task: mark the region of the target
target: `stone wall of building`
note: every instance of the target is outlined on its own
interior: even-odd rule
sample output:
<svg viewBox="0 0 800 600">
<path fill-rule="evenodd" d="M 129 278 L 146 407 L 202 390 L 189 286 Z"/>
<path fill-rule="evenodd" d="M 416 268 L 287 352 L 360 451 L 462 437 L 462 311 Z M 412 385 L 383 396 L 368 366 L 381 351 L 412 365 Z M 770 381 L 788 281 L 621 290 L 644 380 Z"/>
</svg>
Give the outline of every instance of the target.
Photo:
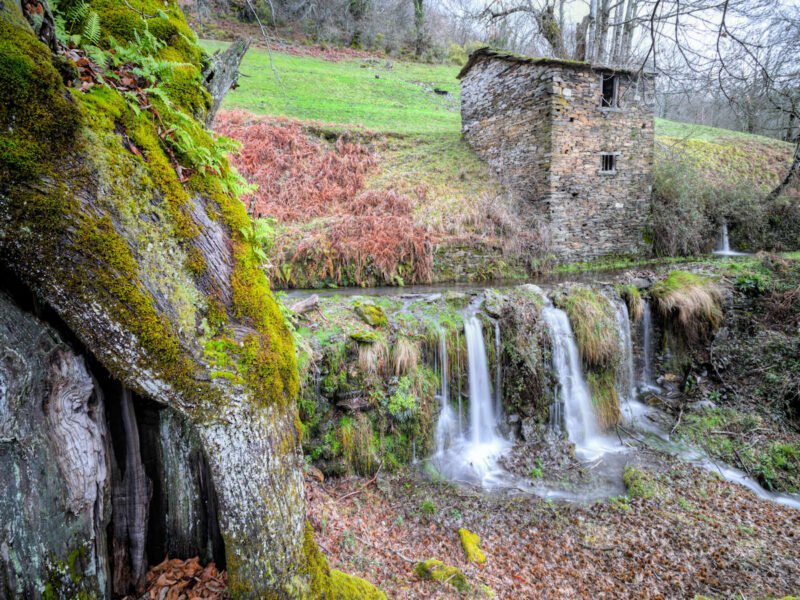
<svg viewBox="0 0 800 600">
<path fill-rule="evenodd" d="M 530 216 L 541 218 L 549 224 L 553 252 L 564 260 L 584 260 L 610 255 L 646 253 L 645 232 L 650 213 L 654 131 L 652 78 L 636 78 L 625 72 L 619 72 L 619 108 L 601 108 L 602 71 L 585 64 L 544 60 L 486 59 L 471 62 L 462 74 L 462 128 L 468 143 L 493 167 L 508 188 L 531 207 Z M 602 152 L 616 155 L 616 171 L 612 174 L 601 174 Z"/>
<path fill-rule="evenodd" d="M 534 65 L 496 61 L 481 61 L 470 69 L 462 79 L 462 128 L 465 138 L 481 157 L 485 159 L 512 193 L 521 199 L 534 203 L 550 191 L 548 179 L 552 129 L 550 101 L 552 86 L 547 72 Z"/>
<path fill-rule="evenodd" d="M 560 69 L 553 72 L 554 106 L 550 171 L 550 194 L 543 201 L 549 204 L 549 220 L 553 245 L 559 255 L 568 258 L 592 258 L 616 254 L 646 254 L 645 229 L 650 215 L 654 135 L 652 96 L 652 80 L 641 79 L 637 81 L 627 74 L 619 74 L 619 109 L 601 109 L 601 72 L 585 69 Z M 614 175 L 601 173 L 603 153 L 615 154 L 616 166 Z M 649 91 L 644 90 L 644 85 L 651 85 Z"/>
</svg>

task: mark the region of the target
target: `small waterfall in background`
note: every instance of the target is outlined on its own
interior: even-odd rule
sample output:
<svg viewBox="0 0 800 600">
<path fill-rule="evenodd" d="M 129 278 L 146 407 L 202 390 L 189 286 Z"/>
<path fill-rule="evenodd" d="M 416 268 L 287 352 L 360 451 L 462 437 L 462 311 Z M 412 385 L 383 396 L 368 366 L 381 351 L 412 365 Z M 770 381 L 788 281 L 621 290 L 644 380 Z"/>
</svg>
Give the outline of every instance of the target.
<svg viewBox="0 0 800 600">
<path fill-rule="evenodd" d="M 741 256 L 747 254 L 740 252 L 731 249 L 729 240 L 728 227 L 727 222 L 723 219 L 721 227 L 720 238 L 716 248 L 714 254 L 722 256 Z"/>
<path fill-rule="evenodd" d="M 455 428 L 450 425 L 453 415 L 444 408 L 449 404 L 443 403 L 437 426 L 437 451 L 432 460 L 441 472 L 451 479 L 478 482 L 489 488 L 505 474 L 496 464 L 497 459 L 511 447 L 511 443 L 500 435 L 494 403 L 482 324 L 477 315 L 477 306 L 471 306 L 465 316 L 464 329 L 467 348 L 467 361 L 469 392 L 469 425 L 465 434 L 454 435 Z"/>
<path fill-rule="evenodd" d="M 447 349 L 445 333 L 442 329 L 439 330 L 438 359 L 438 366 L 440 374 L 440 386 L 439 397 L 441 409 L 435 432 L 435 445 L 437 454 L 443 454 L 446 447 L 452 445 L 459 435 L 459 429 L 455 415 L 450 405 L 449 392 L 449 376 L 447 356 Z"/>
<path fill-rule="evenodd" d="M 557 402 L 561 404 L 564 424 L 570 441 L 575 444 L 576 454 L 580 459 L 589 460 L 596 459 L 606 452 L 618 449 L 618 444 L 612 439 L 601 432 L 593 407 L 590 392 L 584 376 L 578 349 L 567 314 L 548 302 L 542 312 L 552 343 L 552 362 L 558 385 Z"/>
</svg>

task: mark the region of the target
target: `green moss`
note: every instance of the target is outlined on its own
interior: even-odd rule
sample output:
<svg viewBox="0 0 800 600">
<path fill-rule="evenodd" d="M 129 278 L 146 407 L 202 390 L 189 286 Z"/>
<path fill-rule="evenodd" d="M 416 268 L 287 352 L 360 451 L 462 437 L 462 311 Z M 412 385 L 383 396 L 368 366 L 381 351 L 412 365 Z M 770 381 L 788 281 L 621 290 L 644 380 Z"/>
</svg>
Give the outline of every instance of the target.
<svg viewBox="0 0 800 600">
<path fill-rule="evenodd" d="M 59 600 L 63 598 L 69 598 L 75 600 L 93 600 L 98 597 L 95 578 L 84 575 L 87 568 L 87 556 L 88 552 L 86 546 L 81 546 L 68 553 L 65 561 L 55 559 L 48 561 L 44 588 L 42 592 L 42 600 Z"/>
<path fill-rule="evenodd" d="M 476 534 L 464 528 L 460 528 L 458 531 L 462 546 L 468 559 L 472 562 L 481 564 L 486 562 L 486 557 L 480 548 L 480 537 Z"/>
<path fill-rule="evenodd" d="M 378 335 L 374 332 L 370 331 L 356 331 L 351 333 L 350 334 L 350 338 L 359 343 L 368 344 L 372 344 L 376 343 L 380 339 Z"/>
<path fill-rule="evenodd" d="M 417 563 L 414 568 L 415 574 L 422 579 L 439 582 L 450 585 L 460 592 L 465 593 L 470 591 L 471 587 L 465 575 L 455 567 L 445 565 L 443 562 L 435 559 L 431 559 Z"/>
<path fill-rule="evenodd" d="M 658 487 L 652 476 L 648 473 L 631 465 L 626 465 L 623 474 L 623 481 L 627 491 L 628 496 L 632 498 L 639 498 L 648 499 L 654 497 L 658 491 Z"/>
<path fill-rule="evenodd" d="M 47 170 L 48 166 L 68 149 L 80 124 L 80 114 L 62 84 L 60 76 L 52 64 L 50 50 L 35 38 L 29 28 L 17 27 L 0 17 L 0 187 L 5 187 L 12 182 L 30 179 Z"/>
<path fill-rule="evenodd" d="M 364 302 L 356 301 L 353 306 L 354 310 L 359 317 L 367 324 L 374 327 L 385 327 L 388 323 L 388 319 L 382 308 L 370 302 Z"/>
<path fill-rule="evenodd" d="M 126 4 L 115 0 L 90 0 L 89 3 L 100 17 L 102 28 L 101 46 L 108 46 L 110 36 L 120 42 L 135 42 L 137 32 L 140 36 L 146 30 L 167 45 L 160 53 L 160 57 L 166 60 L 189 63 L 197 67 L 201 65 L 203 54 L 196 42 L 196 37 L 186 22 L 177 2 L 173 0 L 129 0 Z"/>
<path fill-rule="evenodd" d="M 323 600 L 385 600 L 386 596 L 372 584 L 363 579 L 330 569 L 327 559 L 320 551 L 313 538 L 313 533 L 310 524 L 306 523 L 303 550 L 305 562 L 303 570 L 310 581 L 310 593 L 302 594 L 301 597 Z"/>
<path fill-rule="evenodd" d="M 203 84 L 200 71 L 192 65 L 181 65 L 173 69 L 165 81 L 163 86 L 172 101 L 185 112 L 194 116 L 199 119 L 204 119 L 212 103 L 211 97 Z"/>
</svg>

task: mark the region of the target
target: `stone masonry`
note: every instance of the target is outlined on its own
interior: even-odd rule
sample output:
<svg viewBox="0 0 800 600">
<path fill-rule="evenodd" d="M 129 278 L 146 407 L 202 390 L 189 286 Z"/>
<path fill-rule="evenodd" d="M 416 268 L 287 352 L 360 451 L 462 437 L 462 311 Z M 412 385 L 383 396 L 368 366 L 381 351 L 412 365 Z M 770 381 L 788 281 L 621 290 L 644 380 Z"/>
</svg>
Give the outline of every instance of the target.
<svg viewBox="0 0 800 600">
<path fill-rule="evenodd" d="M 526 58 L 483 49 L 475 51 L 461 73 L 463 136 L 497 173 L 504 184 L 531 209 L 532 216 L 548 224 L 552 251 L 563 260 L 582 260 L 614 255 L 641 255 L 648 251 L 646 230 L 650 214 L 654 136 L 654 76 L 567 60 Z"/>
</svg>

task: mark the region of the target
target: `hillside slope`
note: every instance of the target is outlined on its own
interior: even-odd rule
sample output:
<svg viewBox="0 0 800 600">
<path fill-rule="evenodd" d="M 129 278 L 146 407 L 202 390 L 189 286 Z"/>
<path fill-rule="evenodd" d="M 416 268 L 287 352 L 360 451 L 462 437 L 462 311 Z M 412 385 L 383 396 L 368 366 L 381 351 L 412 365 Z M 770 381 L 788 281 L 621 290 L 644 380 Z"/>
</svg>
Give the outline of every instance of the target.
<svg viewBox="0 0 800 600">
<path fill-rule="evenodd" d="M 365 189 L 394 191 L 411 197 L 415 226 L 426 228 L 436 249 L 430 277 L 436 281 L 518 278 L 550 268 L 546 239 L 532 224 L 522 222 L 513 200 L 460 137 L 460 93 L 456 65 L 430 65 L 392 61 L 380 58 L 348 58 L 336 61 L 305 55 L 291 55 L 254 49 L 244 58 L 242 86 L 227 97 L 224 107 L 260 115 L 259 120 L 291 119 L 326 148 L 342 134 L 364 145 L 374 157 L 375 167 L 365 174 Z M 776 140 L 708 127 L 656 119 L 657 159 L 655 178 L 655 207 L 652 224 L 654 251 L 657 255 L 687 255 L 711 251 L 714 246 L 722 219 L 730 224 L 732 242 L 743 249 L 792 249 L 800 245 L 797 202 L 784 198 L 773 206 L 765 206 L 759 201 L 777 183 L 791 162 L 792 146 Z M 283 272 L 309 272 L 295 261 L 304 253 L 299 240 L 305 236 L 291 229 L 318 230 L 307 218 L 278 226 L 278 242 L 272 282 L 291 287 L 332 283 L 370 285 L 405 279 L 399 274 L 356 277 L 318 274 L 300 278 L 276 274 L 283 265 Z M 222 48 L 225 43 L 205 41 L 207 50 Z"/>
</svg>

